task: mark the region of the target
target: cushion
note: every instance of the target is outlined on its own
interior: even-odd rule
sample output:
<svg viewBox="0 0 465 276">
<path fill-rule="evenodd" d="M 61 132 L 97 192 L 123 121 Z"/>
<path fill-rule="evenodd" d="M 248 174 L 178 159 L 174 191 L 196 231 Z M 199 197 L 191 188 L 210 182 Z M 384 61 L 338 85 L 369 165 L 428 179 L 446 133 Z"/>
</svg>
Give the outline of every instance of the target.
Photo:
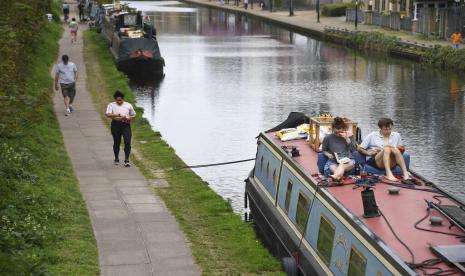
<svg viewBox="0 0 465 276">
<path fill-rule="evenodd" d="M 386 175 L 385 170 L 381 170 L 374 167 L 366 163 L 366 156 L 358 152 L 355 152 L 354 155 L 355 160 L 360 164 L 364 171 L 368 172 L 369 174 L 384 175 Z M 403 156 L 408 171 L 409 168 L 410 162 L 410 156 L 409 154 L 404 152 Z M 396 165 L 392 170 L 393 174 L 396 175 L 402 175 L 402 171 L 400 167 L 401 166 Z"/>
</svg>

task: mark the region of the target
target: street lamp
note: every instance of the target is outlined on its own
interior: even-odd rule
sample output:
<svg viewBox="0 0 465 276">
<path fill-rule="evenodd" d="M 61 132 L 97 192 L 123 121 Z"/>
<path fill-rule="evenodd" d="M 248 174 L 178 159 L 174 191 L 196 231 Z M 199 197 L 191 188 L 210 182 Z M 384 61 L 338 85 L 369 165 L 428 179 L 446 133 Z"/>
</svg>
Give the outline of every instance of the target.
<svg viewBox="0 0 465 276">
<path fill-rule="evenodd" d="M 455 30 L 453 31 L 458 31 L 460 23 L 459 8 L 460 0 L 454 0 L 455 4 Z"/>
<path fill-rule="evenodd" d="M 294 15 L 293 6 L 293 0 L 289 0 L 289 16 L 293 16 Z"/>
<path fill-rule="evenodd" d="M 320 2 L 321 1 L 317 0 L 316 5 L 317 19 L 317 23 L 320 23 Z"/>
<path fill-rule="evenodd" d="M 355 30 L 357 30 L 358 20 L 358 0 L 356 0 L 355 3 Z"/>
</svg>

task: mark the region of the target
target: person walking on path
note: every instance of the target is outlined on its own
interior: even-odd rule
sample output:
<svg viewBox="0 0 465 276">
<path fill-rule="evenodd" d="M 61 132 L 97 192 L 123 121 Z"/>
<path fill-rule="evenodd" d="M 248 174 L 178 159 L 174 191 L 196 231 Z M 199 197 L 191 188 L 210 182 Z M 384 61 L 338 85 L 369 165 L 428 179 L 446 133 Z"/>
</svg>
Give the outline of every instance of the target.
<svg viewBox="0 0 465 276">
<path fill-rule="evenodd" d="M 71 37 L 71 43 L 76 42 L 77 40 L 78 23 L 77 23 L 75 18 L 72 18 L 71 23 L 70 21 L 69 26 Z"/>
<path fill-rule="evenodd" d="M 248 0 L 243 0 L 245 10 L 247 10 L 248 6 Z"/>
<path fill-rule="evenodd" d="M 122 136 L 124 140 L 124 151 L 125 155 L 124 166 L 126 167 L 130 167 L 129 159 L 131 148 L 131 136 L 132 138 L 131 123 L 132 119 L 136 116 L 136 112 L 131 104 L 124 101 L 124 95 L 121 91 L 116 91 L 113 96 L 115 101 L 107 105 L 107 109 L 105 115 L 112 119 L 111 124 L 111 133 L 113 137 L 114 144 L 113 145 L 114 157 L 115 155 L 114 164 L 119 166 L 119 155 L 121 140 Z"/>
<path fill-rule="evenodd" d="M 55 90 L 59 90 L 58 83 L 60 83 L 61 91 L 64 98 L 65 110 L 65 115 L 67 116 L 74 111 L 72 106 L 76 93 L 75 84 L 78 78 L 78 75 L 76 65 L 72 62 L 69 61 L 69 57 L 66 55 L 62 55 L 62 63 L 57 65 L 57 70 L 54 81 L 55 83 Z"/>
<path fill-rule="evenodd" d="M 69 9 L 69 4 L 67 3 L 63 3 L 62 10 L 63 8 L 64 22 L 66 23 L 68 22 L 70 7 Z"/>
<path fill-rule="evenodd" d="M 84 19 L 84 11 L 85 5 L 83 1 L 80 1 L 78 5 L 79 15 L 79 20 L 81 23 Z"/>
<path fill-rule="evenodd" d="M 456 49 L 458 49 L 460 46 L 460 42 L 461 44 L 462 36 L 461 34 L 457 29 L 451 36 L 452 47 Z"/>
</svg>

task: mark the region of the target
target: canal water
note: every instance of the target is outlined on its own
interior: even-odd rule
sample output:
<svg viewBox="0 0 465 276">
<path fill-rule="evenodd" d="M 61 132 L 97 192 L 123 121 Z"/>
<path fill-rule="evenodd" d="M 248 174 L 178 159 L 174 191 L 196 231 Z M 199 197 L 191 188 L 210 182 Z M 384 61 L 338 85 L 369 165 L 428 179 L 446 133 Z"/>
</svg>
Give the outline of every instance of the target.
<svg viewBox="0 0 465 276">
<path fill-rule="evenodd" d="M 162 81 L 152 80 L 145 83 L 131 83 L 139 105 L 145 109 L 145 117 L 189 166 L 254 158 L 257 134 L 280 123 L 293 111 L 314 115 L 324 112 L 349 117 L 359 122 L 364 136 L 377 128 L 377 120 L 381 117 L 391 117 L 395 123 L 394 130 L 401 133 L 408 152 L 412 155 L 411 168 L 465 201 L 465 111 L 464 78 L 407 61 L 355 52 L 283 29 L 250 17 L 207 8 L 191 6 L 173 1 L 158 2 L 132 2 L 133 6 L 144 11 L 154 19 L 161 52 L 166 61 L 166 76 Z M 214 190 L 230 202 L 237 213 L 243 213 L 244 180 L 253 166 L 253 161 L 231 165 L 194 169 Z"/>
</svg>

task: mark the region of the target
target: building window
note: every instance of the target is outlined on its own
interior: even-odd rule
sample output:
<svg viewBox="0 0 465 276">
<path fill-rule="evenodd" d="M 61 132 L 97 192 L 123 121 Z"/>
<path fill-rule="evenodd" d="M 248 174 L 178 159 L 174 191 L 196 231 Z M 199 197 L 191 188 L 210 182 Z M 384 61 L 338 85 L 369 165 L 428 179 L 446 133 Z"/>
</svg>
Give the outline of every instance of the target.
<svg viewBox="0 0 465 276">
<path fill-rule="evenodd" d="M 266 169 L 266 178 L 268 179 L 270 176 L 270 166 L 269 162 L 267 162 Z"/>
<path fill-rule="evenodd" d="M 273 184 L 275 188 L 275 190 L 278 184 L 278 178 L 276 170 L 276 168 L 273 172 L 273 178 L 272 176 L 273 182 Z"/>
<path fill-rule="evenodd" d="M 320 220 L 320 224 L 317 243 L 317 249 L 324 262 L 329 266 L 330 261 L 332 253 L 334 235 L 335 233 L 335 226 L 323 215 L 322 215 Z"/>
<path fill-rule="evenodd" d="M 296 217 L 296 221 L 297 227 L 301 233 L 304 233 L 305 228 L 308 216 L 309 209 L 310 205 L 310 201 L 308 198 L 304 193 L 300 192 L 299 195 L 298 199 Z"/>
<path fill-rule="evenodd" d="M 263 162 L 264 160 L 263 155 L 260 160 L 260 170 L 262 173 L 263 169 Z"/>
<path fill-rule="evenodd" d="M 366 257 L 359 251 L 354 247 L 352 247 L 350 255 L 349 264 L 348 276 L 364 276 L 365 274 L 366 267 L 367 261 Z"/>
<path fill-rule="evenodd" d="M 285 211 L 287 212 L 289 211 L 289 207 L 291 198 L 291 194 L 293 186 L 293 184 L 291 180 L 289 180 L 287 186 L 285 201 Z"/>
</svg>

